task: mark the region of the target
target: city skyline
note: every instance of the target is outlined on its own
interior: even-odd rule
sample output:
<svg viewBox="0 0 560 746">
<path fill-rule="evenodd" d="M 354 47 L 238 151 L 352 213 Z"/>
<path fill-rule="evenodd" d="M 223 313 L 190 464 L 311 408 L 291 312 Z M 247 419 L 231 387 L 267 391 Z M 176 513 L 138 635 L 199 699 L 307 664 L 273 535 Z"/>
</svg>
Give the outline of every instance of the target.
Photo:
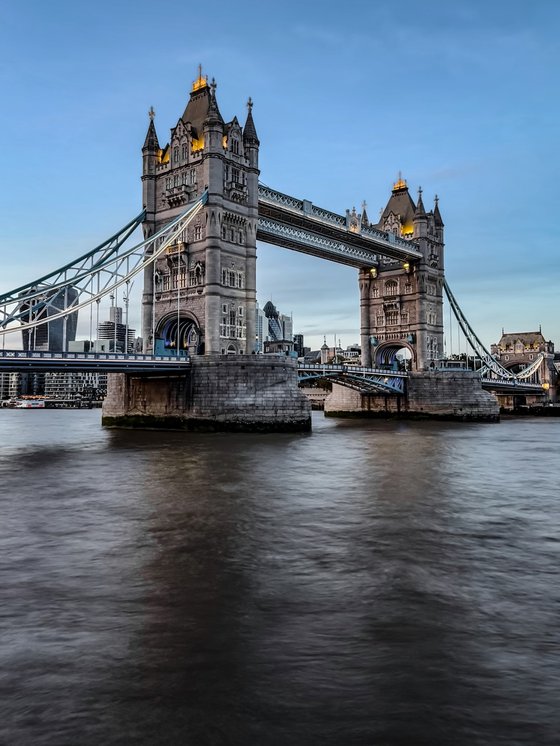
<svg viewBox="0 0 560 746">
<path fill-rule="evenodd" d="M 453 7 L 433 0 L 423 5 L 401 2 L 398 13 L 389 2 L 351 4 L 346 27 L 335 5 L 285 3 L 261 19 L 258 3 L 242 3 L 243 11 L 189 39 L 190 13 L 178 3 L 170 6 L 176 26 L 186 29 L 180 39 L 153 34 L 151 4 L 142 2 L 83 9 L 66 2 L 28 3 L 24 13 L 11 2 L 2 11 L 1 75 L 10 105 L 2 113 L 4 137 L 9 144 L 0 157 L 5 183 L 2 220 L 0 292 L 6 291 L 83 253 L 117 230 L 141 209 L 141 150 L 151 105 L 156 111 L 156 126 L 164 143 L 183 109 L 200 62 L 209 78 L 216 77 L 218 102 L 224 118 L 244 120 L 247 97 L 254 99 L 253 115 L 260 142 L 261 182 L 340 214 L 366 200 L 369 219 L 375 221 L 400 170 L 414 199 L 421 185 L 427 210 L 437 192 L 446 232 L 446 277 L 469 321 L 488 347 L 505 332 L 537 330 L 560 346 L 560 323 L 555 313 L 560 270 L 555 253 L 559 235 L 550 178 L 559 162 L 554 140 L 559 111 L 552 95 L 559 58 L 554 31 L 559 9 L 548 1 L 527 11 L 521 2 L 472 3 Z M 359 341 L 359 300 L 356 270 L 259 243 L 257 271 L 258 301 L 262 308 L 268 300 L 294 319 L 294 328 L 312 349 L 336 338 L 344 347 Z M 139 311 L 131 308 L 131 326 L 139 328 Z M 213 6 L 221 18 L 229 6 L 217 1 Z"/>
</svg>

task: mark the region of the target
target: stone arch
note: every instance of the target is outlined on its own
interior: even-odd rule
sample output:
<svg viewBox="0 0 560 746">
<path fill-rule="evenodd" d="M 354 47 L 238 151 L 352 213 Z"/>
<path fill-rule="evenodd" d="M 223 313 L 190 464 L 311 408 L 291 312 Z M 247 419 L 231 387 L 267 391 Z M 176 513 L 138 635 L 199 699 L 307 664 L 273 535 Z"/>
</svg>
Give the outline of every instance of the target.
<svg viewBox="0 0 560 746">
<path fill-rule="evenodd" d="M 406 365 L 407 369 L 411 368 L 415 368 L 416 363 L 414 349 L 407 341 L 401 339 L 397 339 L 381 343 L 375 350 L 372 363 L 373 367 L 399 369 L 403 363 L 403 359 L 409 360 L 410 364 Z M 403 355 L 402 351 L 407 351 Z"/>
<path fill-rule="evenodd" d="M 183 311 L 179 313 L 170 313 L 161 318 L 156 327 L 156 354 L 177 354 L 177 348 L 180 353 L 199 354 L 203 353 L 204 347 L 203 335 L 197 318 L 191 313 Z"/>
</svg>

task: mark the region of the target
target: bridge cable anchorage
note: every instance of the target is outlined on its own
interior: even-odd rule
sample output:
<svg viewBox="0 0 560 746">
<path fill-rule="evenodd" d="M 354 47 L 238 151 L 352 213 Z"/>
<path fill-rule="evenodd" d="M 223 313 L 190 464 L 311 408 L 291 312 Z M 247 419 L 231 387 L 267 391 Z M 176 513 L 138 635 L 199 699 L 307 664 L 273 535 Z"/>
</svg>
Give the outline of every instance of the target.
<svg viewBox="0 0 560 746">
<path fill-rule="evenodd" d="M 464 315 L 446 280 L 444 278 L 443 286 L 453 312 L 470 346 L 483 364 L 480 370 L 481 378 L 487 380 L 497 380 L 503 383 L 507 382 L 513 384 L 528 378 L 536 372 L 544 361 L 544 356 L 541 352 L 538 358 L 527 368 L 515 374 L 503 366 L 488 350 L 479 338 Z"/>
<path fill-rule="evenodd" d="M 206 203 L 208 194 L 206 190 L 196 202 L 150 237 L 128 249 L 122 248 L 125 242 L 145 218 L 145 211 L 111 238 L 77 259 L 40 278 L 0 296 L 0 336 L 36 327 L 47 322 L 67 317 L 113 293 L 154 262 L 173 244 Z"/>
</svg>

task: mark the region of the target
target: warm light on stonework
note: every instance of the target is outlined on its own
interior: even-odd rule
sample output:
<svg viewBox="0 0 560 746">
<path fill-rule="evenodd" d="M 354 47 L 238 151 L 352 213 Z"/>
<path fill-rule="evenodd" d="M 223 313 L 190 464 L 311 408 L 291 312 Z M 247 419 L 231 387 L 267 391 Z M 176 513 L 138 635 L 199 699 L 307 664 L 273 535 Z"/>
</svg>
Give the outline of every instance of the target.
<svg viewBox="0 0 560 746">
<path fill-rule="evenodd" d="M 227 150 L 227 144 L 228 142 L 227 135 L 224 135 L 223 138 L 222 142 L 222 146 L 224 150 Z"/>
<path fill-rule="evenodd" d="M 376 278 L 378 274 L 378 272 L 377 268 L 374 267 L 370 269 L 370 274 L 372 278 Z"/>
<path fill-rule="evenodd" d="M 192 141 L 192 152 L 196 152 L 204 149 L 204 138 L 203 136 L 199 138 L 193 138 Z"/>
</svg>

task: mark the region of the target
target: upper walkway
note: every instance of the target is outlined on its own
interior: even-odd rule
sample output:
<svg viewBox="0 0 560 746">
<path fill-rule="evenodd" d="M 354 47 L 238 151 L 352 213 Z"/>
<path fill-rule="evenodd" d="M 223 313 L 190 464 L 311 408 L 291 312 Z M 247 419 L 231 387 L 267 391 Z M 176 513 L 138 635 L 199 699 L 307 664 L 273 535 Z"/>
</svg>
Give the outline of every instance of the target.
<svg viewBox="0 0 560 746">
<path fill-rule="evenodd" d="M 403 263 L 421 259 L 422 255 L 415 243 L 401 238 L 390 232 L 384 232 L 372 226 L 365 226 L 353 231 L 346 217 L 315 206 L 309 200 L 300 200 L 259 184 L 257 240 L 309 254 L 357 268 L 378 266 L 382 256 Z"/>
</svg>

